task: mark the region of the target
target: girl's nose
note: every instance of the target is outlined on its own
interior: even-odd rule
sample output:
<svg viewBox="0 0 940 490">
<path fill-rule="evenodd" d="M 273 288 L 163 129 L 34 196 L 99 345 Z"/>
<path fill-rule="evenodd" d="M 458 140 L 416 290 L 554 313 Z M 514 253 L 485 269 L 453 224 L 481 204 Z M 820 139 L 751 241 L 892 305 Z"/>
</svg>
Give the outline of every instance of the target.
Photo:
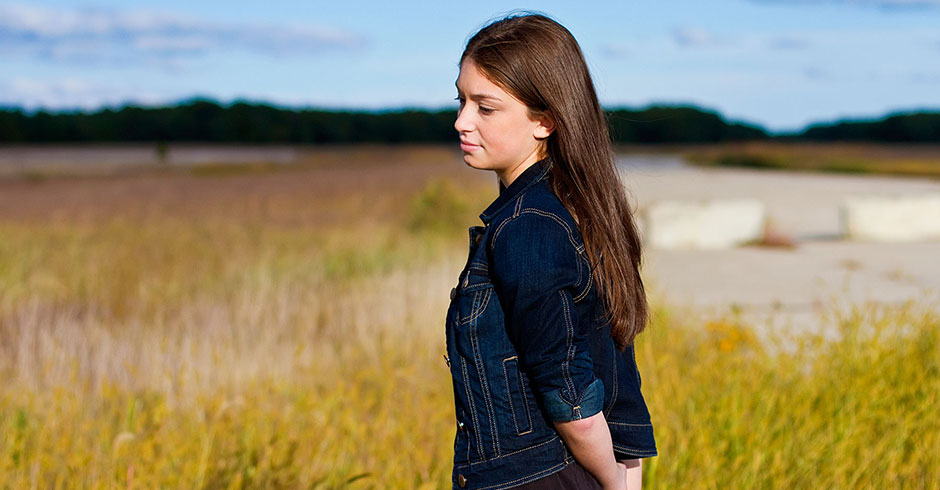
<svg viewBox="0 0 940 490">
<path fill-rule="evenodd" d="M 458 114 L 454 124 L 455 129 L 460 133 L 468 132 L 472 130 L 472 123 L 469 119 L 469 116 L 465 110 L 458 110 Z"/>
</svg>

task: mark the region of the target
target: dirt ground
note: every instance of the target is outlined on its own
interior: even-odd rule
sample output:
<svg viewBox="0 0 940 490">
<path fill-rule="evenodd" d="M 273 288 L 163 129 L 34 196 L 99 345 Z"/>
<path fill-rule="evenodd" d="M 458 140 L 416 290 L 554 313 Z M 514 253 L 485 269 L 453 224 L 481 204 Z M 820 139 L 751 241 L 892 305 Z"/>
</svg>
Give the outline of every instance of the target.
<svg viewBox="0 0 940 490">
<path fill-rule="evenodd" d="M 352 147 L 307 148 L 301 147 L 223 147 L 187 146 L 171 149 L 172 160 L 164 166 L 150 161 L 152 148 L 137 146 L 0 148 L 0 219 L 10 221 L 78 223 L 106 220 L 170 217 L 263 220 L 269 224 L 298 225 L 341 225 L 353 221 L 393 219 L 406 211 L 408 197 L 434 179 L 445 178 L 474 185 L 496 184 L 492 175 L 469 168 L 461 161 L 459 148 L 447 146 L 402 146 L 394 147 L 361 145 Z"/>
</svg>

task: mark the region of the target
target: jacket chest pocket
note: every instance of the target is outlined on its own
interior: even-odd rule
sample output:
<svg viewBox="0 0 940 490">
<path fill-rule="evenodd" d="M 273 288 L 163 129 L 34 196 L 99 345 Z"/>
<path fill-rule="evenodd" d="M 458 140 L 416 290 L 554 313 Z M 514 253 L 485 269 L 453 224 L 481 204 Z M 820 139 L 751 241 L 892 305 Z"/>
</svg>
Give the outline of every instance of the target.
<svg viewBox="0 0 940 490">
<path fill-rule="evenodd" d="M 500 454 L 498 430 L 498 415 L 494 409 L 494 395 L 503 389 L 495 383 L 493 376 L 497 371 L 491 364 L 492 320 L 501 316 L 492 285 L 485 282 L 473 282 L 471 277 L 467 282 L 462 280 L 455 293 L 450 312 L 451 333 L 456 357 L 450 360 L 452 372 L 462 389 L 455 393 L 460 409 L 464 413 L 468 451 L 467 457 L 472 461 L 487 460 Z"/>
<path fill-rule="evenodd" d="M 454 330 L 456 347 L 459 354 L 476 364 L 481 361 L 484 349 L 488 341 L 485 335 L 496 319 L 501 319 L 502 312 L 498 311 L 498 305 L 492 305 L 496 303 L 493 285 L 486 283 L 478 283 L 458 287 L 451 312 L 451 319 Z"/>
</svg>

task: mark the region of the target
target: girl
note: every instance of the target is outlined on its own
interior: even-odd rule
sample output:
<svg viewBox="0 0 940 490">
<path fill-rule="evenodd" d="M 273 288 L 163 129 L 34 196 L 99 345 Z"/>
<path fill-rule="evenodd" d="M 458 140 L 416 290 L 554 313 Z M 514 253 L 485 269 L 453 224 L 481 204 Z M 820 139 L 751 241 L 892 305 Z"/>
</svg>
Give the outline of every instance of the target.
<svg viewBox="0 0 940 490">
<path fill-rule="evenodd" d="M 452 375 L 456 409 L 453 484 L 455 488 L 488 490 L 508 488 L 640 488 L 641 458 L 657 455 L 650 419 L 641 391 L 632 342 L 647 324 L 647 302 L 639 271 L 641 252 L 637 231 L 614 165 L 607 126 L 580 48 L 568 30 L 544 15 L 532 14 L 505 17 L 486 26 L 470 39 L 460 59 L 456 85 L 460 106 L 455 125 L 466 165 L 495 173 L 499 180 L 499 196 L 480 215 L 483 225 L 470 228 L 469 258 L 452 293 L 446 324 L 448 363 Z"/>
</svg>

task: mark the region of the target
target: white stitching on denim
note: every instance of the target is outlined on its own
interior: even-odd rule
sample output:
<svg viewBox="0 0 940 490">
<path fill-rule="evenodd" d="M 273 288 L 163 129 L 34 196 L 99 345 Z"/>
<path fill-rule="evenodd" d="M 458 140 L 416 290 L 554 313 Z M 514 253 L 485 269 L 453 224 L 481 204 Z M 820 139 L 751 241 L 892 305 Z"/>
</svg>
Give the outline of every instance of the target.
<svg viewBox="0 0 940 490">
<path fill-rule="evenodd" d="M 529 391 L 525 382 L 525 375 L 524 377 L 521 368 L 519 372 L 520 385 L 522 390 L 522 395 L 525 408 L 525 413 L 530 430 L 522 433 L 520 435 L 529 433 L 533 431 L 534 427 L 532 420 L 530 409 L 528 402 L 528 396 Z"/>
<path fill-rule="evenodd" d="M 470 270 L 474 270 L 484 272 L 488 271 L 487 270 L 487 264 L 481 262 L 476 260 L 474 260 L 471 264 L 469 268 Z"/>
<path fill-rule="evenodd" d="M 574 394 L 575 393 L 573 382 L 570 377 L 569 368 L 570 363 L 574 356 L 573 333 L 573 326 L 571 323 L 570 314 L 565 295 L 563 291 L 559 291 L 563 307 L 566 330 L 567 335 L 566 340 L 566 345 L 568 346 L 566 359 L 562 362 L 563 378 L 570 393 Z"/>
<path fill-rule="evenodd" d="M 630 455 L 641 456 L 651 456 L 655 454 L 655 450 L 639 450 L 618 445 L 614 442 L 613 447 L 620 452 Z"/>
<path fill-rule="evenodd" d="M 522 449 L 501 455 L 500 457 L 493 459 L 499 459 L 514 455 L 519 453 L 533 449 L 547 444 L 557 439 L 560 436 L 554 436 L 552 439 L 545 441 L 534 446 L 532 446 Z"/>
<path fill-rule="evenodd" d="M 551 218 L 561 225 L 565 230 L 568 236 L 570 242 L 576 251 L 580 251 L 580 246 L 574 238 L 573 232 L 566 222 L 562 218 L 555 214 L 550 212 L 541 210 L 537 208 L 525 208 L 519 215 L 530 213 Z"/>
<path fill-rule="evenodd" d="M 495 456 L 500 457 L 500 451 L 499 442 L 495 425 L 495 413 L 492 407 L 491 396 L 482 359 L 478 354 L 479 348 L 474 336 L 473 340 L 474 348 L 474 355 L 479 361 L 479 366 L 477 371 L 483 393 L 483 397 L 487 408 L 488 421 L 492 439 L 492 444 Z"/>
<path fill-rule="evenodd" d="M 535 445 L 531 446 L 515 451 L 503 454 L 499 457 L 490 459 L 485 461 L 493 461 L 497 459 L 501 459 L 507 457 L 524 452 L 529 451 L 553 442 L 559 440 L 560 436 L 557 434 L 550 439 Z M 474 464 L 473 463 L 469 463 L 465 465 L 458 465 L 455 467 L 462 468 L 468 468 Z M 479 463 L 484 461 L 476 461 L 475 463 Z"/>
<path fill-rule="evenodd" d="M 576 263 L 575 267 L 578 274 L 578 278 L 575 284 L 572 289 L 574 290 L 581 285 L 583 275 L 582 270 L 580 266 L 580 252 L 576 252 L 576 257 L 575 261 Z M 569 239 L 570 241 L 570 236 Z"/>
<path fill-rule="evenodd" d="M 503 220 L 494 231 L 493 240 L 493 246 L 494 246 L 500 232 L 505 225 L 514 220 L 520 217 L 524 214 L 529 214 L 529 213 L 553 219 L 564 228 L 568 236 L 569 241 L 575 249 L 576 251 L 580 251 L 581 248 L 574 239 L 570 227 L 559 217 L 553 213 L 540 210 L 536 208 L 524 208 L 519 214 L 515 214 Z"/>
<path fill-rule="evenodd" d="M 469 436 L 465 431 L 464 435 L 467 440 L 467 445 L 466 443 L 467 449 L 467 461 L 469 462 L 471 459 L 471 446 L 469 438 Z"/>
<path fill-rule="evenodd" d="M 470 405 L 471 418 L 474 429 L 473 433 L 477 443 L 480 458 L 485 460 L 485 456 L 482 448 L 482 444 L 479 435 L 479 426 L 476 414 L 475 406 L 469 388 L 469 376 L 467 370 L 466 363 L 463 357 L 460 357 L 462 371 L 464 379 L 464 385 L 467 398 Z M 469 449 L 468 450 L 468 461 L 470 460 Z M 469 434 L 468 436 L 468 449 L 469 447 Z"/>
<path fill-rule="evenodd" d="M 487 413 L 492 439 L 494 454 L 499 458 L 500 452 L 499 442 L 498 440 L 494 417 L 494 411 L 492 407 L 490 391 L 487 383 L 483 360 L 481 355 L 476 333 L 476 327 L 475 323 L 471 321 L 470 330 L 470 338 L 478 375 L 483 393 L 483 397 L 487 408 Z M 478 291 L 475 296 L 475 304 L 480 293 Z M 493 289 L 487 289 L 488 294 Z M 483 295 L 488 298 L 489 294 Z"/>
<path fill-rule="evenodd" d="M 572 291 L 576 290 L 581 284 L 581 279 L 583 275 L 581 272 L 581 254 L 579 253 L 575 259 L 575 268 L 578 269 L 578 281 L 572 289 Z M 580 293 L 576 299 L 575 297 L 576 302 L 580 300 Z M 580 292 L 583 294 L 585 291 Z"/>
<path fill-rule="evenodd" d="M 570 243 L 575 248 L 576 254 L 580 255 L 584 250 L 584 246 L 578 244 L 574 237 L 573 231 L 563 219 L 553 213 L 540 210 L 536 208 L 526 208 L 522 213 L 530 213 L 551 218 L 561 225 L 565 229 Z M 578 278 L 574 287 L 577 288 L 581 283 L 583 278 L 581 267 L 577 267 Z M 589 291 L 589 287 L 586 287 L 578 296 L 574 301 L 579 301 Z M 592 275 L 589 271 L 588 276 L 589 285 L 592 280 Z"/>
<path fill-rule="evenodd" d="M 512 221 L 512 218 L 508 218 L 499 223 L 499 224 L 494 231 L 491 246 L 493 248 L 495 248 L 496 241 L 500 232 L 505 225 Z"/>
<path fill-rule="evenodd" d="M 540 216 L 551 218 L 564 228 L 570 242 L 579 255 L 585 248 L 578 244 L 573 235 L 571 228 L 559 217 L 553 213 L 540 210 L 536 208 L 525 208 L 518 214 L 516 214 L 504 220 L 499 224 L 494 232 L 492 242 L 492 247 L 495 247 L 499 234 L 506 225 L 523 214 L 531 213 Z M 575 301 L 580 301 L 588 292 L 593 281 L 592 275 L 589 271 L 588 276 L 588 284 L 583 291 L 579 293 Z M 583 276 L 581 267 L 577 267 L 578 278 L 574 286 L 575 288 L 581 284 Z"/>
<path fill-rule="evenodd" d="M 578 302 L 586 296 L 590 290 L 593 283 L 593 273 L 588 266 L 588 275 L 587 273 L 588 278 L 587 283 L 585 287 L 581 293 L 576 297 L 574 299 L 575 302 Z M 579 284 L 580 282 L 580 268 L 579 266 Z"/>
<path fill-rule="evenodd" d="M 508 372 L 506 368 L 506 362 L 514 359 L 518 361 L 517 356 L 512 356 L 503 360 L 503 366 L 505 384 L 506 386 L 507 398 L 509 402 L 510 410 L 511 414 L 517 434 L 520 432 L 519 427 L 513 406 L 512 399 L 511 389 L 510 389 Z"/>
<path fill-rule="evenodd" d="M 618 353 L 615 346 L 611 342 L 610 345 L 614 352 L 613 357 L 612 367 L 613 375 L 613 384 L 611 401 L 606 411 L 608 413 L 612 410 L 616 402 L 618 394 L 618 385 L 617 381 L 618 375 L 618 368 L 617 359 Z"/>
<path fill-rule="evenodd" d="M 478 318 L 485 310 L 492 296 L 494 289 L 492 288 L 485 289 L 485 294 L 480 306 L 479 306 L 476 317 Z"/>
<path fill-rule="evenodd" d="M 607 421 L 608 424 L 618 425 L 622 426 L 639 427 L 652 427 L 652 424 L 636 424 L 617 422 L 611 421 Z"/>
<path fill-rule="evenodd" d="M 518 483 L 519 484 L 526 483 L 554 471 L 556 468 L 564 466 L 565 467 L 571 463 L 563 462 L 549 468 L 514 480 L 493 485 L 486 487 L 481 487 L 476 490 L 497 490 L 507 488 L 505 485 L 513 486 Z"/>
<path fill-rule="evenodd" d="M 484 291 L 483 299 L 479 301 L 478 305 L 473 309 L 470 315 L 466 318 L 460 321 L 461 324 L 465 324 L 471 322 L 479 317 L 484 312 L 487 305 L 490 299 L 493 288 L 488 287 Z M 479 291 L 476 293 L 479 294 Z"/>
<path fill-rule="evenodd" d="M 463 325 L 469 323 L 475 315 L 477 308 L 480 303 L 480 290 L 473 290 L 474 296 L 471 305 L 470 313 L 465 317 L 459 319 L 459 325 Z"/>
</svg>

